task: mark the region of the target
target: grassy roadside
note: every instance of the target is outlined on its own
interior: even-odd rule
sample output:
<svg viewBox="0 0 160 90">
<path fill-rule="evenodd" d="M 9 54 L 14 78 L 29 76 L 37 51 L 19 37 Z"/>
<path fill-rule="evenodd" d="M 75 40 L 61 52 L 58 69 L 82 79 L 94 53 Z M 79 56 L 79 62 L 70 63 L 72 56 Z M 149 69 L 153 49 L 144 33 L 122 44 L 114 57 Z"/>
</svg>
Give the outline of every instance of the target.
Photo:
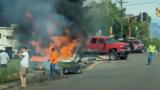
<svg viewBox="0 0 160 90">
<path fill-rule="evenodd" d="M 14 59 L 12 60 L 11 60 L 8 64 L 7 68 L 0 68 L 0 83 L 2 83 L 12 81 L 17 79 L 18 73 L 17 73 L 19 69 L 19 61 Z"/>
<path fill-rule="evenodd" d="M 14 81 L 18 79 L 19 77 L 18 76 L 18 72 L 20 65 L 20 61 L 16 59 L 12 59 L 14 60 L 11 60 L 8 64 L 7 68 L 0 68 L 0 84 L 3 83 Z M 46 69 L 47 67 L 48 71 L 50 69 L 50 65 L 49 62 L 44 63 L 40 62 L 30 62 L 30 67 L 33 67 L 29 69 L 36 69 L 36 66 L 40 64 L 41 66 L 41 63 L 43 67 L 44 65 Z M 76 65 L 78 65 L 72 62 L 70 63 L 60 62 L 62 63 L 58 63 L 60 67 L 57 67 L 57 69 L 65 68 L 68 67 Z M 86 64 L 81 64 L 82 69 L 83 68 L 86 67 Z"/>
</svg>

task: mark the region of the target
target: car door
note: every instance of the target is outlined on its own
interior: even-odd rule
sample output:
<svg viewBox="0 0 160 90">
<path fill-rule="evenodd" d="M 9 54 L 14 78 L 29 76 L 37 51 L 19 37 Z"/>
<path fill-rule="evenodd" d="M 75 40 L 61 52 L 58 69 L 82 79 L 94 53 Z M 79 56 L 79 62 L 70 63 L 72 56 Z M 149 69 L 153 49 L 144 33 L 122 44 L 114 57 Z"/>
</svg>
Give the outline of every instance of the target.
<svg viewBox="0 0 160 90">
<path fill-rule="evenodd" d="M 112 45 L 111 41 L 110 43 L 110 38 L 106 38 L 105 41 L 106 45 L 105 43 L 105 49 L 104 47 L 105 52 L 107 52 L 108 53 L 110 49 L 110 48 Z"/>
<path fill-rule="evenodd" d="M 97 50 L 97 46 L 98 42 L 97 44 L 98 39 L 95 37 L 94 38 L 90 38 L 90 39 L 89 43 L 87 47 L 89 48 L 87 49 L 93 50 Z"/>
<path fill-rule="evenodd" d="M 104 51 L 106 43 L 106 42 L 104 38 L 98 38 L 98 41 L 97 48 L 99 51 L 100 52 L 104 52 L 105 50 Z"/>
</svg>

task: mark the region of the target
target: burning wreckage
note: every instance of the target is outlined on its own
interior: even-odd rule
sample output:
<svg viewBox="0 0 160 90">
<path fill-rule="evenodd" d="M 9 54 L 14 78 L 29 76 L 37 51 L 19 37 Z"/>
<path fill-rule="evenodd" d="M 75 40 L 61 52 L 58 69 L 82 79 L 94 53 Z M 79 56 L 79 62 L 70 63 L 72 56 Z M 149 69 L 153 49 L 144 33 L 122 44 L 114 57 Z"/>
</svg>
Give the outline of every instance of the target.
<svg viewBox="0 0 160 90">
<path fill-rule="evenodd" d="M 78 39 L 72 39 L 67 28 L 65 28 L 64 33 L 63 35 L 57 36 L 53 36 L 51 37 L 51 41 L 47 48 L 42 49 L 41 44 L 41 42 L 33 41 L 32 40 L 31 45 L 35 47 L 36 52 L 38 52 L 38 54 L 36 55 L 32 55 L 31 58 L 31 62 L 32 60 L 31 65 L 33 66 L 37 66 L 34 64 L 41 63 L 38 66 L 38 69 L 42 69 L 43 68 L 49 70 L 49 56 L 51 49 L 51 48 L 55 47 L 54 48 L 58 49 L 59 53 L 59 60 L 58 58 L 59 63 L 58 63 L 60 67 L 59 69 L 62 69 L 64 73 L 81 73 L 81 66 L 77 63 L 80 59 L 81 58 L 77 57 L 77 47 L 80 42 L 80 41 L 79 37 Z M 34 67 L 35 70 L 37 67 Z"/>
</svg>

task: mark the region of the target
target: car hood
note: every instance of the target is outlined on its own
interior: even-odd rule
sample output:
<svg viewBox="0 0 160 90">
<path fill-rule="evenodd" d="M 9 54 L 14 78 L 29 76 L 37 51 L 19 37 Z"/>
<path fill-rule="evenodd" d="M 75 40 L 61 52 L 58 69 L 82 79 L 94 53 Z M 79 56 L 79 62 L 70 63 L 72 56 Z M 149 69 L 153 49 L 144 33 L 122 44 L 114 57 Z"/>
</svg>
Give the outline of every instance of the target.
<svg viewBox="0 0 160 90">
<path fill-rule="evenodd" d="M 129 44 L 128 43 L 120 42 L 114 42 L 116 43 L 112 43 L 114 44 L 122 46 L 128 46 Z"/>
<path fill-rule="evenodd" d="M 140 43 L 138 44 L 134 44 L 133 46 L 139 46 L 137 47 L 144 46 L 144 44 Z"/>
</svg>

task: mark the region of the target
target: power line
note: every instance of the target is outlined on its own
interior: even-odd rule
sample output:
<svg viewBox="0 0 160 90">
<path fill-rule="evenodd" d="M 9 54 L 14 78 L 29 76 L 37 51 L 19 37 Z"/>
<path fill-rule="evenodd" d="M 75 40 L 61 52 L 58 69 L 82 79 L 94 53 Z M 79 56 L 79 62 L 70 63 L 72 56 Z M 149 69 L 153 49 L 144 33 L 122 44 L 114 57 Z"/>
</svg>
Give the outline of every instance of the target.
<svg viewBox="0 0 160 90">
<path fill-rule="evenodd" d="M 137 3 L 125 5 L 126 6 L 135 6 L 140 5 L 153 4 L 158 4 L 158 2 L 157 1 L 153 1 L 151 2 L 147 2 Z"/>
<path fill-rule="evenodd" d="M 117 1 L 120 5 L 122 11 L 123 9 L 123 4 L 125 3 L 129 3 L 122 0 L 118 1 Z"/>
</svg>

